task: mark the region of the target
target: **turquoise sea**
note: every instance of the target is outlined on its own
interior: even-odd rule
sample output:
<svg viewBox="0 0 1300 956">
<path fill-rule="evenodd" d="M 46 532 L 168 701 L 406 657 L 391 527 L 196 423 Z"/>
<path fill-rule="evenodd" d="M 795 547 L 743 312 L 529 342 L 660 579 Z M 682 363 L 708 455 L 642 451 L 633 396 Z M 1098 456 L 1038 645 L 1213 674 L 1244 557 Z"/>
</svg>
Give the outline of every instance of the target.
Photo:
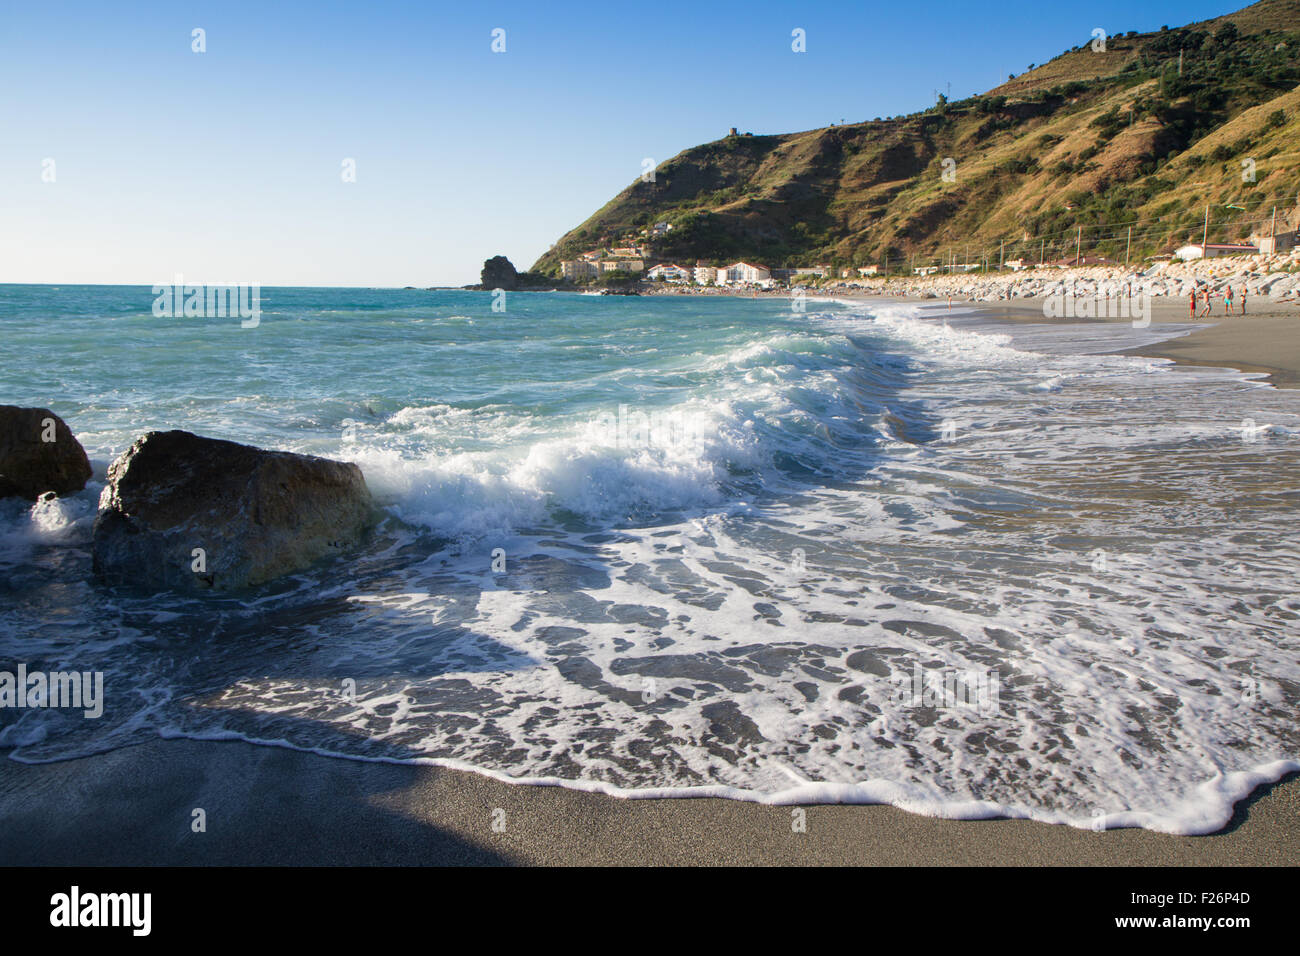
<svg viewBox="0 0 1300 956">
<path fill-rule="evenodd" d="M 261 289 L 261 323 L 244 329 L 237 318 L 157 318 L 149 287 L 0 286 L 0 403 L 50 407 L 66 420 L 90 454 L 96 476 L 85 492 L 53 503 L 0 502 L 0 669 L 103 671 L 106 709 L 98 720 L 56 709 L 0 709 L 0 751 L 15 761 L 56 761 L 161 736 L 247 740 L 367 760 L 434 761 L 502 776 L 625 794 L 892 803 L 917 812 L 965 817 L 1007 814 L 1083 826 L 1137 825 L 1187 834 L 1217 829 L 1252 788 L 1300 767 L 1300 605 L 1295 520 L 1300 501 L 1300 397 L 1231 370 L 1181 368 L 1112 352 L 1183 329 L 1092 325 L 999 327 L 970 313 L 888 302 L 812 302 L 801 313 L 786 299 L 509 293 L 502 313 L 484 292 L 375 289 Z M 386 516 L 358 552 L 252 591 L 186 596 L 107 588 L 92 577 L 88 541 L 107 465 L 145 430 L 171 429 L 358 462 Z M 980 707 L 937 691 L 978 686 Z"/>
</svg>

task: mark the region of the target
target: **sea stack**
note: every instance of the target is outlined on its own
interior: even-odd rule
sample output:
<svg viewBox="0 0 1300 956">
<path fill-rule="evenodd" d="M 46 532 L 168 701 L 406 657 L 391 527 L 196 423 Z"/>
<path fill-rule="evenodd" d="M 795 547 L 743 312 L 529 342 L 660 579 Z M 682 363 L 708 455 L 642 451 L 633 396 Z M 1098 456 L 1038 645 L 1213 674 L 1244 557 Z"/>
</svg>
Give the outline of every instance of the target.
<svg viewBox="0 0 1300 956">
<path fill-rule="evenodd" d="M 93 553 L 95 571 L 105 582 L 187 590 L 232 589 L 256 585 L 301 569 L 322 558 L 343 552 L 359 543 L 373 519 L 373 503 L 358 465 L 255 447 L 174 430 L 145 434 L 111 465 L 94 528 Z"/>
<path fill-rule="evenodd" d="M 47 491 L 62 496 L 82 490 L 93 472 L 84 450 L 63 420 L 48 409 L 0 405 L 0 498 L 15 496 L 34 501 Z"/>
</svg>

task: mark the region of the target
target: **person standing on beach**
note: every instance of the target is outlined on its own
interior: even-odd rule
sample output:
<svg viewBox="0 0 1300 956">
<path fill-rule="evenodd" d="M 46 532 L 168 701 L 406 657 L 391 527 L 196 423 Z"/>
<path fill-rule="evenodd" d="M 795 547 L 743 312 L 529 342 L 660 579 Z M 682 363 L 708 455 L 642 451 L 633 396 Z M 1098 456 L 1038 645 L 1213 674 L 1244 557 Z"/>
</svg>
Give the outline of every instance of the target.
<svg viewBox="0 0 1300 956">
<path fill-rule="evenodd" d="M 1211 315 L 1211 293 L 1208 285 L 1203 289 L 1204 303 L 1199 317 L 1207 317 Z"/>
<path fill-rule="evenodd" d="M 1196 300 L 1197 296 L 1194 288 L 1190 294 L 1189 311 L 1189 318 L 1195 319 L 1196 315 Z"/>
<path fill-rule="evenodd" d="M 1231 316 L 1233 313 L 1233 293 L 1230 285 L 1226 287 L 1224 295 L 1225 313 L 1226 316 Z"/>
<path fill-rule="evenodd" d="M 1241 294 L 1241 315 L 1245 316 L 1246 312 L 1247 291 L 1244 285 Z"/>
</svg>

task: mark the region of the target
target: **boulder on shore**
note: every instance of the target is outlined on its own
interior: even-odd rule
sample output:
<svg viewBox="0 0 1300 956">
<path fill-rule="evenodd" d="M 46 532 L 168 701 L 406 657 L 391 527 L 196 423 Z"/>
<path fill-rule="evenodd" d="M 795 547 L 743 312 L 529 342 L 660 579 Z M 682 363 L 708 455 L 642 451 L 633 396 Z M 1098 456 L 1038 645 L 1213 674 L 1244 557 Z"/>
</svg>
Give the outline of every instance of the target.
<svg viewBox="0 0 1300 956">
<path fill-rule="evenodd" d="M 48 491 L 62 496 L 82 490 L 92 475 L 92 470 L 84 450 L 63 420 L 48 409 L 0 405 L 0 498 L 15 496 L 33 501 Z"/>
<path fill-rule="evenodd" d="M 110 583 L 189 589 L 232 589 L 259 584 L 359 544 L 373 519 L 373 503 L 358 465 L 260 448 L 175 430 L 145 434 L 111 465 L 94 527 L 93 554 L 95 572 Z"/>
</svg>

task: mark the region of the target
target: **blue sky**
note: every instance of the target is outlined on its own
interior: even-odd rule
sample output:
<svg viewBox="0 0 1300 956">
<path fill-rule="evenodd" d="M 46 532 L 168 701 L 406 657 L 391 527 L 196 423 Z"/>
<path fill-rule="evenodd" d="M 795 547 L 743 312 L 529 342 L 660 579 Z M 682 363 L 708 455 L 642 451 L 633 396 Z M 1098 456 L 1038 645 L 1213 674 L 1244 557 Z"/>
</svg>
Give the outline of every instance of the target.
<svg viewBox="0 0 1300 956">
<path fill-rule="evenodd" d="M 635 178 L 646 156 L 661 162 L 687 147 L 723 136 L 728 127 L 772 134 L 908 112 L 931 104 L 935 88 L 965 97 L 1091 38 L 1092 28 L 1152 30 L 1216 16 L 1245 4 L 1199 0 L 1073 4 L 1021 2 L 633 4 L 597 5 L 386 3 L 10 3 L 0 11 L 0 282 L 162 283 L 178 272 L 193 282 L 253 282 L 265 285 L 424 285 L 472 283 L 485 257 L 504 253 L 521 269 Z M 794 28 L 806 30 L 807 53 L 790 51 Z M 193 28 L 206 31 L 206 53 L 191 52 Z M 505 29 L 505 53 L 491 52 L 492 29 Z M 356 162 L 356 182 L 342 182 L 343 160 Z M 52 158 L 54 182 L 41 179 Z"/>
</svg>

